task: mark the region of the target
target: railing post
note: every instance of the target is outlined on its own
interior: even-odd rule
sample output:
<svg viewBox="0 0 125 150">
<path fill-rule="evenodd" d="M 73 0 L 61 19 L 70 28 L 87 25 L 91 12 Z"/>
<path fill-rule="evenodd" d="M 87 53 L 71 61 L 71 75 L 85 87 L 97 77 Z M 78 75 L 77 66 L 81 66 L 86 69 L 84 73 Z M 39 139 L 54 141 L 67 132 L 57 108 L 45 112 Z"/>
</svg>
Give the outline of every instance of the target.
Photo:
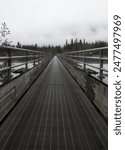
<svg viewBox="0 0 125 150">
<path fill-rule="evenodd" d="M 40 63 L 41 56 L 39 52 L 38 61 L 38 66 Z"/>
<path fill-rule="evenodd" d="M 34 53 L 34 61 L 33 64 L 35 68 L 35 51 Z"/>
<path fill-rule="evenodd" d="M 8 76 L 7 74 L 8 77 L 7 78 L 8 82 L 11 78 L 11 74 L 12 66 L 11 68 L 12 64 L 11 53 L 11 49 L 8 49 L 8 57 L 9 55 L 8 63 L 8 67 L 10 67 L 8 70 Z"/>
<path fill-rule="evenodd" d="M 26 62 L 25 69 L 28 70 L 28 51 L 26 51 Z"/>
<path fill-rule="evenodd" d="M 100 49 L 99 52 L 99 58 L 100 68 L 99 66 L 100 70 L 100 80 L 103 81 L 103 69 L 102 71 L 103 65 L 103 59 L 102 61 L 103 53 L 103 49 Z"/>
<path fill-rule="evenodd" d="M 42 54 L 40 52 L 40 63 L 42 63 Z"/>
<path fill-rule="evenodd" d="M 84 71 L 86 71 L 86 63 L 85 65 L 86 61 L 86 57 L 85 59 L 86 55 L 85 57 L 85 52 L 83 52 L 83 57 L 84 55 L 83 61 L 84 67 Z"/>
</svg>

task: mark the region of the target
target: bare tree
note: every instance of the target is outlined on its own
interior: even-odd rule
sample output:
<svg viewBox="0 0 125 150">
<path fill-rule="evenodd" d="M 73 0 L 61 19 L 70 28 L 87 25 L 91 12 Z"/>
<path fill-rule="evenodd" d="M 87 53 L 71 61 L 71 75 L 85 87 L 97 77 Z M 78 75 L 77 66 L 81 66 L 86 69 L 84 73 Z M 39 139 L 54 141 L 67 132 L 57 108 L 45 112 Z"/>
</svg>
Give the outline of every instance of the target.
<svg viewBox="0 0 125 150">
<path fill-rule="evenodd" d="M 12 41 L 8 41 L 7 37 L 10 33 L 10 31 L 5 22 L 1 24 L 0 31 L 0 45 L 5 46 L 9 46 Z"/>
<path fill-rule="evenodd" d="M 10 46 L 10 45 L 12 41 L 9 41 L 7 37 L 10 33 L 10 31 L 5 22 L 1 24 L 0 27 L 0 46 Z M 7 81 L 8 81 L 9 77 L 8 78 L 8 73 L 5 69 L 5 71 L 1 71 L 0 74 L 0 78 L 3 83 Z M 8 60 L 1 60 L 0 63 L 0 68 L 3 68 L 8 67 Z M 4 55 L 2 53 L 3 57 L 5 55 L 6 57 L 6 51 Z"/>
</svg>

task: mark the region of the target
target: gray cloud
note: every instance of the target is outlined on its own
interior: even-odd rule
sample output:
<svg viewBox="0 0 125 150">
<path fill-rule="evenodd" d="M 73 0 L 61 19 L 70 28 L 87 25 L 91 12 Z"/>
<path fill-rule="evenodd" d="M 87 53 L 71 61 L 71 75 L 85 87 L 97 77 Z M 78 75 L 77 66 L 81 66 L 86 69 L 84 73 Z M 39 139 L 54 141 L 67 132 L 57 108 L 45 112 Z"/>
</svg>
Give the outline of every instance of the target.
<svg viewBox="0 0 125 150">
<path fill-rule="evenodd" d="M 84 38 L 88 41 L 103 40 L 107 41 L 108 37 L 108 24 L 107 26 L 108 18 L 108 9 L 107 0 L 20 0 L 22 1 L 14 0 L 9 1 L 7 0 L 1 0 L 0 11 L 0 23 L 6 22 L 11 31 L 10 39 L 13 40 L 14 45 L 19 41 L 26 44 L 31 44 L 38 43 L 39 45 L 48 44 L 64 44 L 65 40 L 66 39 L 70 40 L 72 38 L 79 38 L 84 39 Z"/>
</svg>

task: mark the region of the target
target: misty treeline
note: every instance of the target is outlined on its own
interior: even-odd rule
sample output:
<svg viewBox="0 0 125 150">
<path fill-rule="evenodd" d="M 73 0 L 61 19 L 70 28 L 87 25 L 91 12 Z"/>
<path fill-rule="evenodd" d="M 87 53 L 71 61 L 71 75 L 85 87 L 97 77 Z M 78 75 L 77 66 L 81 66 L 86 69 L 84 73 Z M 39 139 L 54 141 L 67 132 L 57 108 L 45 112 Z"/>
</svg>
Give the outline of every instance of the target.
<svg viewBox="0 0 125 150">
<path fill-rule="evenodd" d="M 0 29 L 0 45 L 5 46 L 9 46 L 14 47 L 27 49 L 40 51 L 53 53 L 54 54 L 65 52 L 81 50 L 89 49 L 94 48 L 103 47 L 108 46 L 108 43 L 104 41 L 87 42 L 85 39 L 81 40 L 83 39 L 74 38 L 76 39 L 67 40 L 66 38 L 65 44 L 62 46 L 58 45 L 54 46 L 56 45 L 45 45 L 39 46 L 36 44 L 32 45 L 34 44 L 26 45 L 22 44 L 19 42 L 18 41 L 16 45 L 12 45 L 12 41 L 9 41 L 7 37 L 10 33 L 10 31 L 5 22 L 1 24 Z"/>
<path fill-rule="evenodd" d="M 18 42 L 16 46 L 17 48 L 21 48 L 35 50 L 39 51 L 50 52 L 54 54 L 65 52 L 73 51 L 82 50 L 94 48 L 96 48 L 108 46 L 108 43 L 104 41 L 87 42 L 86 43 L 85 39 L 83 40 L 79 39 L 75 38 L 77 39 L 71 39 L 70 41 L 66 40 L 64 45 L 62 46 L 58 45 L 56 46 L 52 45 L 48 45 L 38 46 L 37 44 L 31 45 L 23 45 L 19 43 L 21 42 Z"/>
</svg>

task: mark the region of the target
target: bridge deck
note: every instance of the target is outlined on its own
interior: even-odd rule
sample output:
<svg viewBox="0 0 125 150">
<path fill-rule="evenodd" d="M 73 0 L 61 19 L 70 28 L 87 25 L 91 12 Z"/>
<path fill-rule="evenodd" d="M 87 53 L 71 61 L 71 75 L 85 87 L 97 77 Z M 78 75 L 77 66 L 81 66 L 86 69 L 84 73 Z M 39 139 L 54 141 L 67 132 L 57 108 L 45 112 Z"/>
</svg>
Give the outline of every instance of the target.
<svg viewBox="0 0 125 150">
<path fill-rule="evenodd" d="M 57 57 L 54 57 L 47 67 L 33 85 L 24 96 L 2 125 L 1 124 L 0 131 L 0 149 L 11 150 L 103 150 L 107 149 L 108 145 L 107 134 L 107 125 L 102 119 L 93 106 L 88 100 L 85 95 L 58 59 Z"/>
</svg>

